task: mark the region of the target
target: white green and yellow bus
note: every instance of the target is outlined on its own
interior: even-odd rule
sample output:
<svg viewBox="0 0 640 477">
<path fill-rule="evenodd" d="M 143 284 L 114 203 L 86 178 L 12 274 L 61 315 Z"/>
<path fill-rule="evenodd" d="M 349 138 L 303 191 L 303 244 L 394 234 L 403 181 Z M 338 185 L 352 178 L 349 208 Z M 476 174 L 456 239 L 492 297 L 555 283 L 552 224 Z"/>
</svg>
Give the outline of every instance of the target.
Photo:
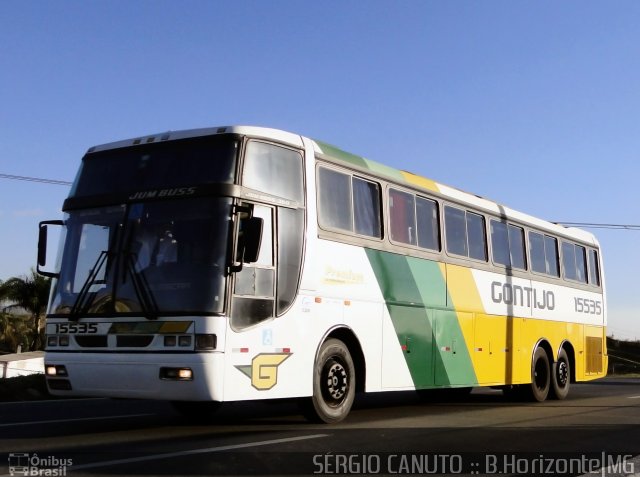
<svg viewBox="0 0 640 477">
<path fill-rule="evenodd" d="M 318 141 L 279 130 L 255 127 L 223 127 L 158 134 L 89 148 L 64 206 L 64 220 L 40 223 L 39 271 L 55 277 L 47 316 L 46 377 L 51 393 L 63 396 L 96 396 L 169 400 L 186 413 L 197 413 L 227 401 L 299 397 L 307 417 L 330 424 L 348 415 L 356 392 L 501 387 L 509 394 L 526 394 L 535 401 L 566 398 L 572 382 L 592 380 L 606 375 L 606 299 L 600 246 L 592 233 L 543 221 L 499 204 L 419 176 L 385 166 Z M 56 224 L 63 228 L 56 266 L 46 265 L 47 230 Z"/>
</svg>

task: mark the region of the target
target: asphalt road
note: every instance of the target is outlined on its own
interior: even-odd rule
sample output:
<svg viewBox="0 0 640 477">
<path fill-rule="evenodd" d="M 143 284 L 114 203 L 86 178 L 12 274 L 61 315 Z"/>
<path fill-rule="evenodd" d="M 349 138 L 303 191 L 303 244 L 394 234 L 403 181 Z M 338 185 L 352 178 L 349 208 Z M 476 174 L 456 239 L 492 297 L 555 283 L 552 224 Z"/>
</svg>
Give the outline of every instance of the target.
<svg viewBox="0 0 640 477">
<path fill-rule="evenodd" d="M 350 416 L 345 422 L 332 426 L 309 424 L 298 413 L 295 401 L 226 403 L 210 423 L 187 422 L 165 402 L 97 399 L 88 399 L 0 404 L 0 475 L 10 475 L 9 463 L 17 476 L 19 470 L 27 470 L 30 475 L 214 475 L 385 474 L 457 473 L 474 474 L 540 474 L 550 470 L 559 474 L 584 474 L 585 469 L 604 475 L 640 474 L 640 379 L 607 378 L 597 382 L 575 385 L 568 400 L 539 403 L 509 402 L 498 390 L 476 389 L 469 395 L 454 402 L 438 394 L 426 401 L 418 399 L 415 393 L 388 393 L 360 396 Z"/>
</svg>

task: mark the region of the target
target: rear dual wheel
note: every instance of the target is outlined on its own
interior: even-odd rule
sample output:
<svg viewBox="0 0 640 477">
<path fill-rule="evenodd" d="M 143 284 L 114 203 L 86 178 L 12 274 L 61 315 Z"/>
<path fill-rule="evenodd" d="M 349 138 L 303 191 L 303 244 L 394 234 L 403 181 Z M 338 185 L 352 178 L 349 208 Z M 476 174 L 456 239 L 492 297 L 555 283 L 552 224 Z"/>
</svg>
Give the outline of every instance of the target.
<svg viewBox="0 0 640 477">
<path fill-rule="evenodd" d="M 534 401 L 541 402 L 545 400 L 549 397 L 560 400 L 564 399 L 568 396 L 571 380 L 571 363 L 565 350 L 561 349 L 558 355 L 556 362 L 551 365 L 546 351 L 542 348 L 538 347 L 535 352 L 532 360 L 531 375 L 531 385 L 524 385 L 527 396 Z M 505 395 L 510 396 L 517 395 L 518 391 L 520 390 L 518 386 L 505 387 Z"/>
<path fill-rule="evenodd" d="M 559 353 L 556 361 L 553 366 L 552 379 L 551 396 L 556 399 L 561 400 L 566 398 L 569 392 L 571 381 L 571 365 L 567 354 L 563 348 Z"/>
<path fill-rule="evenodd" d="M 551 373 L 549 360 L 546 352 L 543 348 L 538 347 L 533 356 L 531 372 L 531 383 L 529 389 L 529 395 L 533 401 L 541 402 L 545 400 L 548 396 L 551 384 Z"/>
</svg>

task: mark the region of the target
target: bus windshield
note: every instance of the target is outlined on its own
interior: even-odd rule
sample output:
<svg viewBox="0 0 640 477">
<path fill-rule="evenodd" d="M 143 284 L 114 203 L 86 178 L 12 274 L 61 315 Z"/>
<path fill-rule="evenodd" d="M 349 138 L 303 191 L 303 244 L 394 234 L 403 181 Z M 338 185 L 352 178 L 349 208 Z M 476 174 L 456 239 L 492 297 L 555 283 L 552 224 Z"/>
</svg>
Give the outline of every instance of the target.
<svg viewBox="0 0 640 477">
<path fill-rule="evenodd" d="M 225 274 L 228 254 L 231 202 L 230 198 L 197 198 L 166 201 L 158 201 L 71 211 L 66 221 L 66 240 L 58 279 L 49 311 L 51 315 L 75 317 L 88 316 L 143 315 L 151 319 L 160 315 L 193 314 L 216 314 L 224 312 Z"/>
</svg>

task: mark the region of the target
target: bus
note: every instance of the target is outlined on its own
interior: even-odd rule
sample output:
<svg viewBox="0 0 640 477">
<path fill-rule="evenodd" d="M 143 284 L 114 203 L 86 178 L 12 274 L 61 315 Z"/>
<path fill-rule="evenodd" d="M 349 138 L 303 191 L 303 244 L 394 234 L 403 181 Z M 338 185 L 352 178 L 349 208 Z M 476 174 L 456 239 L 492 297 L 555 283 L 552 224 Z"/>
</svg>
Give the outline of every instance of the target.
<svg viewBox="0 0 640 477">
<path fill-rule="evenodd" d="M 38 271 L 54 278 L 47 312 L 45 369 L 49 389 L 53 395 L 157 399 L 171 401 L 184 414 L 199 415 L 229 401 L 297 398 L 305 416 L 318 422 L 335 423 L 347 417 L 357 392 L 414 391 L 423 394 L 439 388 L 462 392 L 481 386 L 501 387 L 508 396 L 526 397 L 536 402 L 567 397 L 572 383 L 607 375 L 605 284 L 600 246 L 591 233 L 538 219 L 473 194 L 344 151 L 323 142 L 276 129 L 236 126 L 162 133 L 89 148 L 63 207 L 64 219 L 41 222 L 38 249 Z M 47 264 L 47 230 L 62 227 L 57 262 Z"/>
</svg>

